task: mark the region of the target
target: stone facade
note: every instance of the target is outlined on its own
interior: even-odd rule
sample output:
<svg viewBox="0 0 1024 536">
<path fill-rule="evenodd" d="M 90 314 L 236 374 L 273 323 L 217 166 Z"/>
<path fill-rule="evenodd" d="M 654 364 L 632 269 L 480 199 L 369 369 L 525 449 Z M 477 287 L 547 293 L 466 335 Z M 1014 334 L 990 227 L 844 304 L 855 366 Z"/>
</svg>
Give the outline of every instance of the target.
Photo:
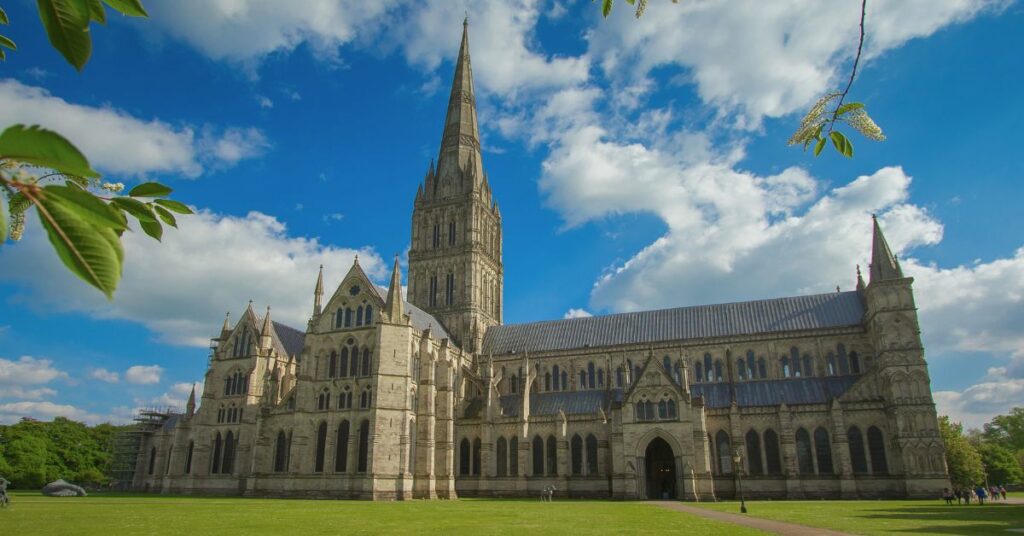
<svg viewBox="0 0 1024 536">
<path fill-rule="evenodd" d="M 314 288 L 312 315 L 304 332 L 273 321 L 269 307 L 261 317 L 250 306 L 233 326 L 227 318 L 215 342 L 198 408 L 194 391 L 185 411 L 145 438 L 133 484 L 136 489 L 172 493 L 396 499 L 472 496 L 535 496 L 552 483 L 561 495 L 579 497 L 711 499 L 736 496 L 739 480 L 747 497 L 834 498 L 932 496 L 949 485 L 910 279 L 904 276 L 875 221 L 869 284 L 857 273 L 856 291 L 513 325 L 502 325 L 501 216 L 482 165 L 467 34 L 464 29 L 439 155 L 415 195 L 406 302 L 397 258 L 387 290 L 371 283 L 357 262 L 325 302 L 322 269 Z"/>
</svg>

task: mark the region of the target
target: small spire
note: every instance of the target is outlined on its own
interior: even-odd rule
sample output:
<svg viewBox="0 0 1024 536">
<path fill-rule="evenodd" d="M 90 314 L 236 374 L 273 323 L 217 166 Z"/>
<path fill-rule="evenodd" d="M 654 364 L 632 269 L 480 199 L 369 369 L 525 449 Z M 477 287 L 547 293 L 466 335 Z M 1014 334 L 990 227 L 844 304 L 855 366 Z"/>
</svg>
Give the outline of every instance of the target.
<svg viewBox="0 0 1024 536">
<path fill-rule="evenodd" d="M 261 332 L 264 335 L 269 335 L 271 327 L 271 309 L 269 305 L 267 307 Z"/>
<path fill-rule="evenodd" d="M 392 323 L 399 323 L 404 313 L 404 301 L 401 288 L 401 273 L 399 261 L 399 257 L 396 253 L 394 262 L 392 275 L 385 303 L 384 312 L 388 317 Z"/>
<path fill-rule="evenodd" d="M 359 263 L 358 254 L 355 254 L 354 259 L 354 265 L 359 265 Z"/>
<path fill-rule="evenodd" d="M 193 382 L 190 395 L 187 402 L 186 407 L 187 415 L 190 416 L 194 415 L 196 402 L 195 397 L 195 385 Z"/>
<path fill-rule="evenodd" d="M 879 224 L 877 217 L 873 213 L 872 217 L 873 223 L 872 256 L 870 268 L 870 278 L 871 282 L 886 280 L 893 280 L 903 278 L 903 273 L 895 256 L 889 246 Z"/>
<path fill-rule="evenodd" d="M 230 311 L 226 312 L 226 313 L 222 328 L 222 333 L 224 333 L 230 331 Z"/>
<path fill-rule="evenodd" d="M 323 285 L 323 266 L 321 263 L 314 291 L 314 300 L 313 315 L 319 315 L 322 311 L 322 297 L 324 292 Z"/>
<path fill-rule="evenodd" d="M 864 290 L 865 284 L 861 271 L 859 263 L 856 267 L 857 281 L 856 287 L 859 292 Z"/>
</svg>

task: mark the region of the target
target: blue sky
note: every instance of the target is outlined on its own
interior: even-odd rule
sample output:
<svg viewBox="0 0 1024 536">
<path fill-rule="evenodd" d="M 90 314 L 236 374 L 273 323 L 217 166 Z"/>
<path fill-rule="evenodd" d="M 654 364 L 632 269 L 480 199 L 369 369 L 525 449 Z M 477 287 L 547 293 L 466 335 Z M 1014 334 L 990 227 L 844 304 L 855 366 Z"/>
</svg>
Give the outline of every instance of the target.
<svg viewBox="0 0 1024 536">
<path fill-rule="evenodd" d="M 34 221 L 22 242 L 0 248 L 0 421 L 62 414 L 91 421 L 125 418 L 137 406 L 179 404 L 206 370 L 205 340 L 218 331 L 225 310 L 236 318 L 250 298 L 259 309 L 272 304 L 275 318 L 301 328 L 310 309 L 317 264 L 326 264 L 328 284 L 336 284 L 357 254 L 372 278 L 385 283 L 391 256 L 408 248 L 412 197 L 437 148 L 464 11 L 470 14 L 470 40 L 487 170 L 504 218 L 506 323 L 817 292 L 854 286 L 854 265 L 867 263 L 871 213 L 878 213 L 917 290 L 922 326 L 938 409 L 973 425 L 1024 401 L 1024 224 L 1024 191 L 1015 133 L 1024 118 L 1020 99 L 1024 10 L 1017 2 L 970 0 L 869 2 L 865 61 L 850 96 L 863 102 L 890 139 L 880 144 L 853 135 L 857 157 L 848 161 L 827 150 L 818 160 L 784 143 L 817 96 L 844 83 L 855 48 L 859 1 L 843 0 L 825 10 L 807 1 L 653 3 L 639 21 L 622 5 L 605 21 L 590 1 L 307 3 L 303 11 L 268 1 L 148 1 L 150 20 L 113 19 L 93 29 L 94 55 L 82 74 L 74 71 L 48 46 L 30 1 L 5 6 L 13 24 L 4 31 L 20 45 L 1 67 L 0 114 L 3 124 L 38 123 L 62 132 L 81 148 L 109 180 L 132 184 L 152 178 L 173 186 L 176 197 L 201 210 L 158 244 L 135 234 L 127 239 L 125 277 L 112 304 L 61 268 Z"/>
</svg>

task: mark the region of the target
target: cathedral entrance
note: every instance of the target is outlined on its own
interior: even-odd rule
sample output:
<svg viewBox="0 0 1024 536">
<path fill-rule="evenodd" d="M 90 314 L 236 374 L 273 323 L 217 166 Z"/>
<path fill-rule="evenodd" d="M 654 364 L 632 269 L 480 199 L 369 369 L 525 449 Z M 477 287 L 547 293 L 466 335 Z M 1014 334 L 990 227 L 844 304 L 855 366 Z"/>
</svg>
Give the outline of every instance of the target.
<svg viewBox="0 0 1024 536">
<path fill-rule="evenodd" d="M 645 454 L 647 493 L 647 499 L 677 499 L 676 480 L 676 471 L 674 454 L 670 445 L 663 438 L 654 438 L 647 447 Z"/>
</svg>

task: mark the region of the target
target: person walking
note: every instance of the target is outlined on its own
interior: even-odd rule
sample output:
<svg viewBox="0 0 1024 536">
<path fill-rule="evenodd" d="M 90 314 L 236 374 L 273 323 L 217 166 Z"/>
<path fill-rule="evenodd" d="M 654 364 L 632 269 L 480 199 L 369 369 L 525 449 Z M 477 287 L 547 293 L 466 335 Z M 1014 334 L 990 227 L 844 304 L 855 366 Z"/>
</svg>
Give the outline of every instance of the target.
<svg viewBox="0 0 1024 536">
<path fill-rule="evenodd" d="M 984 505 L 984 502 L 987 496 L 986 488 L 982 485 L 976 487 L 975 493 L 977 497 L 979 505 Z"/>
<path fill-rule="evenodd" d="M 1004 501 L 1006 500 L 1006 495 L 1007 493 L 1004 485 L 1000 485 L 999 488 L 999 492 L 1001 496 Z"/>
<path fill-rule="evenodd" d="M 953 495 L 949 488 L 944 488 L 942 493 L 942 497 L 946 504 L 948 506 L 952 504 Z"/>
</svg>

